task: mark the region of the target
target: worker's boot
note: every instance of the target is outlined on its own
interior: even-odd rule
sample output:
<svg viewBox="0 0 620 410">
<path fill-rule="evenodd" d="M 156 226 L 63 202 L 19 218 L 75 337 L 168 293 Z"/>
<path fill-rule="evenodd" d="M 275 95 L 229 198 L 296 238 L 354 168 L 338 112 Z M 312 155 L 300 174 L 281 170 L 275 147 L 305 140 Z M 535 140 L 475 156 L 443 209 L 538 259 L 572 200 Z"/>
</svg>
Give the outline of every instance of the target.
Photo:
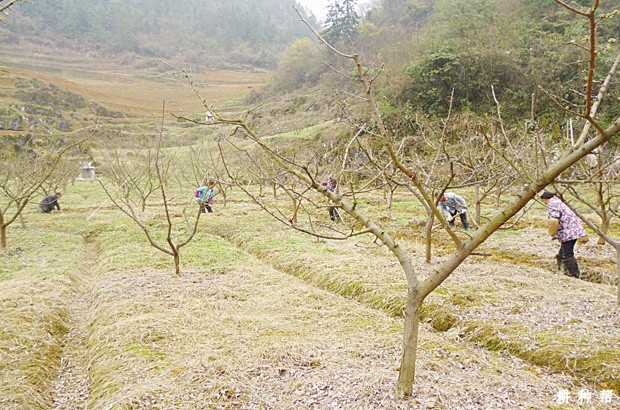
<svg viewBox="0 0 620 410">
<path fill-rule="evenodd" d="M 558 254 L 557 256 L 556 254 L 557 266 L 557 273 L 560 274 L 562 273 L 562 269 L 563 263 L 562 256 Z"/>
<path fill-rule="evenodd" d="M 577 261 L 575 257 L 571 257 L 569 258 L 568 258 L 563 261 L 566 267 L 569 276 L 574 278 L 578 278 L 580 277 L 580 273 Z"/>
</svg>

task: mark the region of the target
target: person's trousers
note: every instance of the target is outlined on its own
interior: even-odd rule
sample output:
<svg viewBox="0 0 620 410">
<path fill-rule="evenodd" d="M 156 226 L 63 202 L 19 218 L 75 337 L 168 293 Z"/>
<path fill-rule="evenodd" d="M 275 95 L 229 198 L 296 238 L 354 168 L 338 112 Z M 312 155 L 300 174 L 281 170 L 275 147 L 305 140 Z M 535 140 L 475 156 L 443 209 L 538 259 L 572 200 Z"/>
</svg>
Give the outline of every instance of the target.
<svg viewBox="0 0 620 410">
<path fill-rule="evenodd" d="M 556 257 L 558 261 L 558 267 L 560 268 L 562 262 L 567 270 L 569 276 L 576 278 L 580 278 L 580 273 L 577 261 L 574 255 L 574 247 L 576 243 L 577 239 L 561 242 L 561 246 L 557 256 Z"/>
<path fill-rule="evenodd" d="M 329 211 L 330 219 L 333 221 L 340 221 L 341 219 L 337 209 L 337 207 L 329 207 Z"/>
<path fill-rule="evenodd" d="M 560 255 L 563 261 L 564 260 L 573 257 L 574 257 L 574 247 L 576 243 L 576 239 L 568 241 L 562 242 L 561 241 L 561 246 L 558 255 Z"/>
<path fill-rule="evenodd" d="M 470 228 L 470 226 L 467 219 L 467 214 L 465 213 L 460 213 L 460 219 L 464 228 L 466 230 Z M 449 222 L 449 223 L 452 227 L 454 224 L 454 218 L 457 213 L 457 211 L 454 211 L 454 213 L 451 213 L 452 218 Z"/>
</svg>

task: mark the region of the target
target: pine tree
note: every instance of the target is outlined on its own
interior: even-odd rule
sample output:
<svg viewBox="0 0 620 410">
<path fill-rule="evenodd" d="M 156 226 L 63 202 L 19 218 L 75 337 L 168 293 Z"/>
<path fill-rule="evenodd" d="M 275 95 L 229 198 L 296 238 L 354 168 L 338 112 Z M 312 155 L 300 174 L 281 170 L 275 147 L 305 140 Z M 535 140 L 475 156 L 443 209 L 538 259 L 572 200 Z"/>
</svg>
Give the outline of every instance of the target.
<svg viewBox="0 0 620 410">
<path fill-rule="evenodd" d="M 335 44 L 343 42 L 350 43 L 358 36 L 357 27 L 360 21 L 360 17 L 356 11 L 357 0 L 333 0 L 333 3 L 328 6 L 328 13 L 324 24 L 323 37 L 329 42 Z"/>
</svg>

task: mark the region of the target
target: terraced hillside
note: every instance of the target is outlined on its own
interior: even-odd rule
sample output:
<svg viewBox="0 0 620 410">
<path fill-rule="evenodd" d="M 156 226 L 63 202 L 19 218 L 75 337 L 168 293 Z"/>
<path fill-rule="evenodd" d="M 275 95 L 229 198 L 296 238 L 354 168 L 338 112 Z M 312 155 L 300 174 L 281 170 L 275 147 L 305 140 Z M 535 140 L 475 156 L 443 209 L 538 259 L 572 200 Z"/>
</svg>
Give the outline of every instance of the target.
<svg viewBox="0 0 620 410">
<path fill-rule="evenodd" d="M 0 54 L 0 93 L 4 105 L 16 104 L 15 87 L 18 82 L 35 78 L 45 86 L 52 84 L 62 90 L 80 95 L 89 103 L 95 102 L 111 111 L 122 112 L 125 117 L 143 119 L 160 118 L 164 98 L 169 110 L 179 113 L 204 112 L 204 108 L 185 78 L 184 73 L 190 74 L 196 87 L 208 104 L 229 103 L 248 95 L 268 78 L 269 73 L 259 72 L 214 70 L 206 71 L 196 66 L 176 66 L 174 61 L 159 61 L 154 65 L 145 60 L 120 58 L 103 61 L 78 54 L 53 54 L 48 50 L 42 49 L 27 55 L 21 50 L 4 47 Z"/>
</svg>

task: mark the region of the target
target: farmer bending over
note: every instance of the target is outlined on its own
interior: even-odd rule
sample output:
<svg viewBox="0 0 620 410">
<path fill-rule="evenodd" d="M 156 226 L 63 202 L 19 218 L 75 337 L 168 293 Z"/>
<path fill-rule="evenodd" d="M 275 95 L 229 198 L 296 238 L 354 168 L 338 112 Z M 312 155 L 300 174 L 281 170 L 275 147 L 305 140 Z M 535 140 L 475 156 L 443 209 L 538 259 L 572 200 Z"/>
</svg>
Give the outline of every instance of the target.
<svg viewBox="0 0 620 410">
<path fill-rule="evenodd" d="M 342 219 L 340 215 L 336 206 L 330 206 L 334 204 L 333 203 L 330 198 L 327 203 L 330 204 L 329 209 L 329 214 L 331 221 L 342 222 Z M 322 185 L 327 187 L 330 192 L 337 193 L 337 181 L 334 177 L 330 177 L 329 181 L 322 182 Z"/>
<path fill-rule="evenodd" d="M 202 186 L 197 189 L 195 194 L 196 198 L 196 201 L 200 204 L 202 213 L 205 213 L 205 208 L 209 213 L 213 213 L 212 207 L 214 192 L 215 181 L 210 180 L 207 186 Z"/>
<path fill-rule="evenodd" d="M 465 200 L 458 195 L 452 192 L 445 192 L 439 199 L 438 207 L 442 210 L 448 221 L 450 226 L 454 226 L 454 220 L 457 215 L 460 216 L 461 221 L 465 230 L 468 230 L 470 226 L 468 222 L 466 213 L 467 207 Z M 436 196 L 439 197 L 440 193 L 437 193 Z"/>
<path fill-rule="evenodd" d="M 52 212 L 56 208 L 62 214 L 62 210 L 57 200 L 61 198 L 62 194 L 60 191 L 55 193 L 44 197 L 40 203 L 37 209 L 37 213 L 48 213 Z"/>
</svg>

